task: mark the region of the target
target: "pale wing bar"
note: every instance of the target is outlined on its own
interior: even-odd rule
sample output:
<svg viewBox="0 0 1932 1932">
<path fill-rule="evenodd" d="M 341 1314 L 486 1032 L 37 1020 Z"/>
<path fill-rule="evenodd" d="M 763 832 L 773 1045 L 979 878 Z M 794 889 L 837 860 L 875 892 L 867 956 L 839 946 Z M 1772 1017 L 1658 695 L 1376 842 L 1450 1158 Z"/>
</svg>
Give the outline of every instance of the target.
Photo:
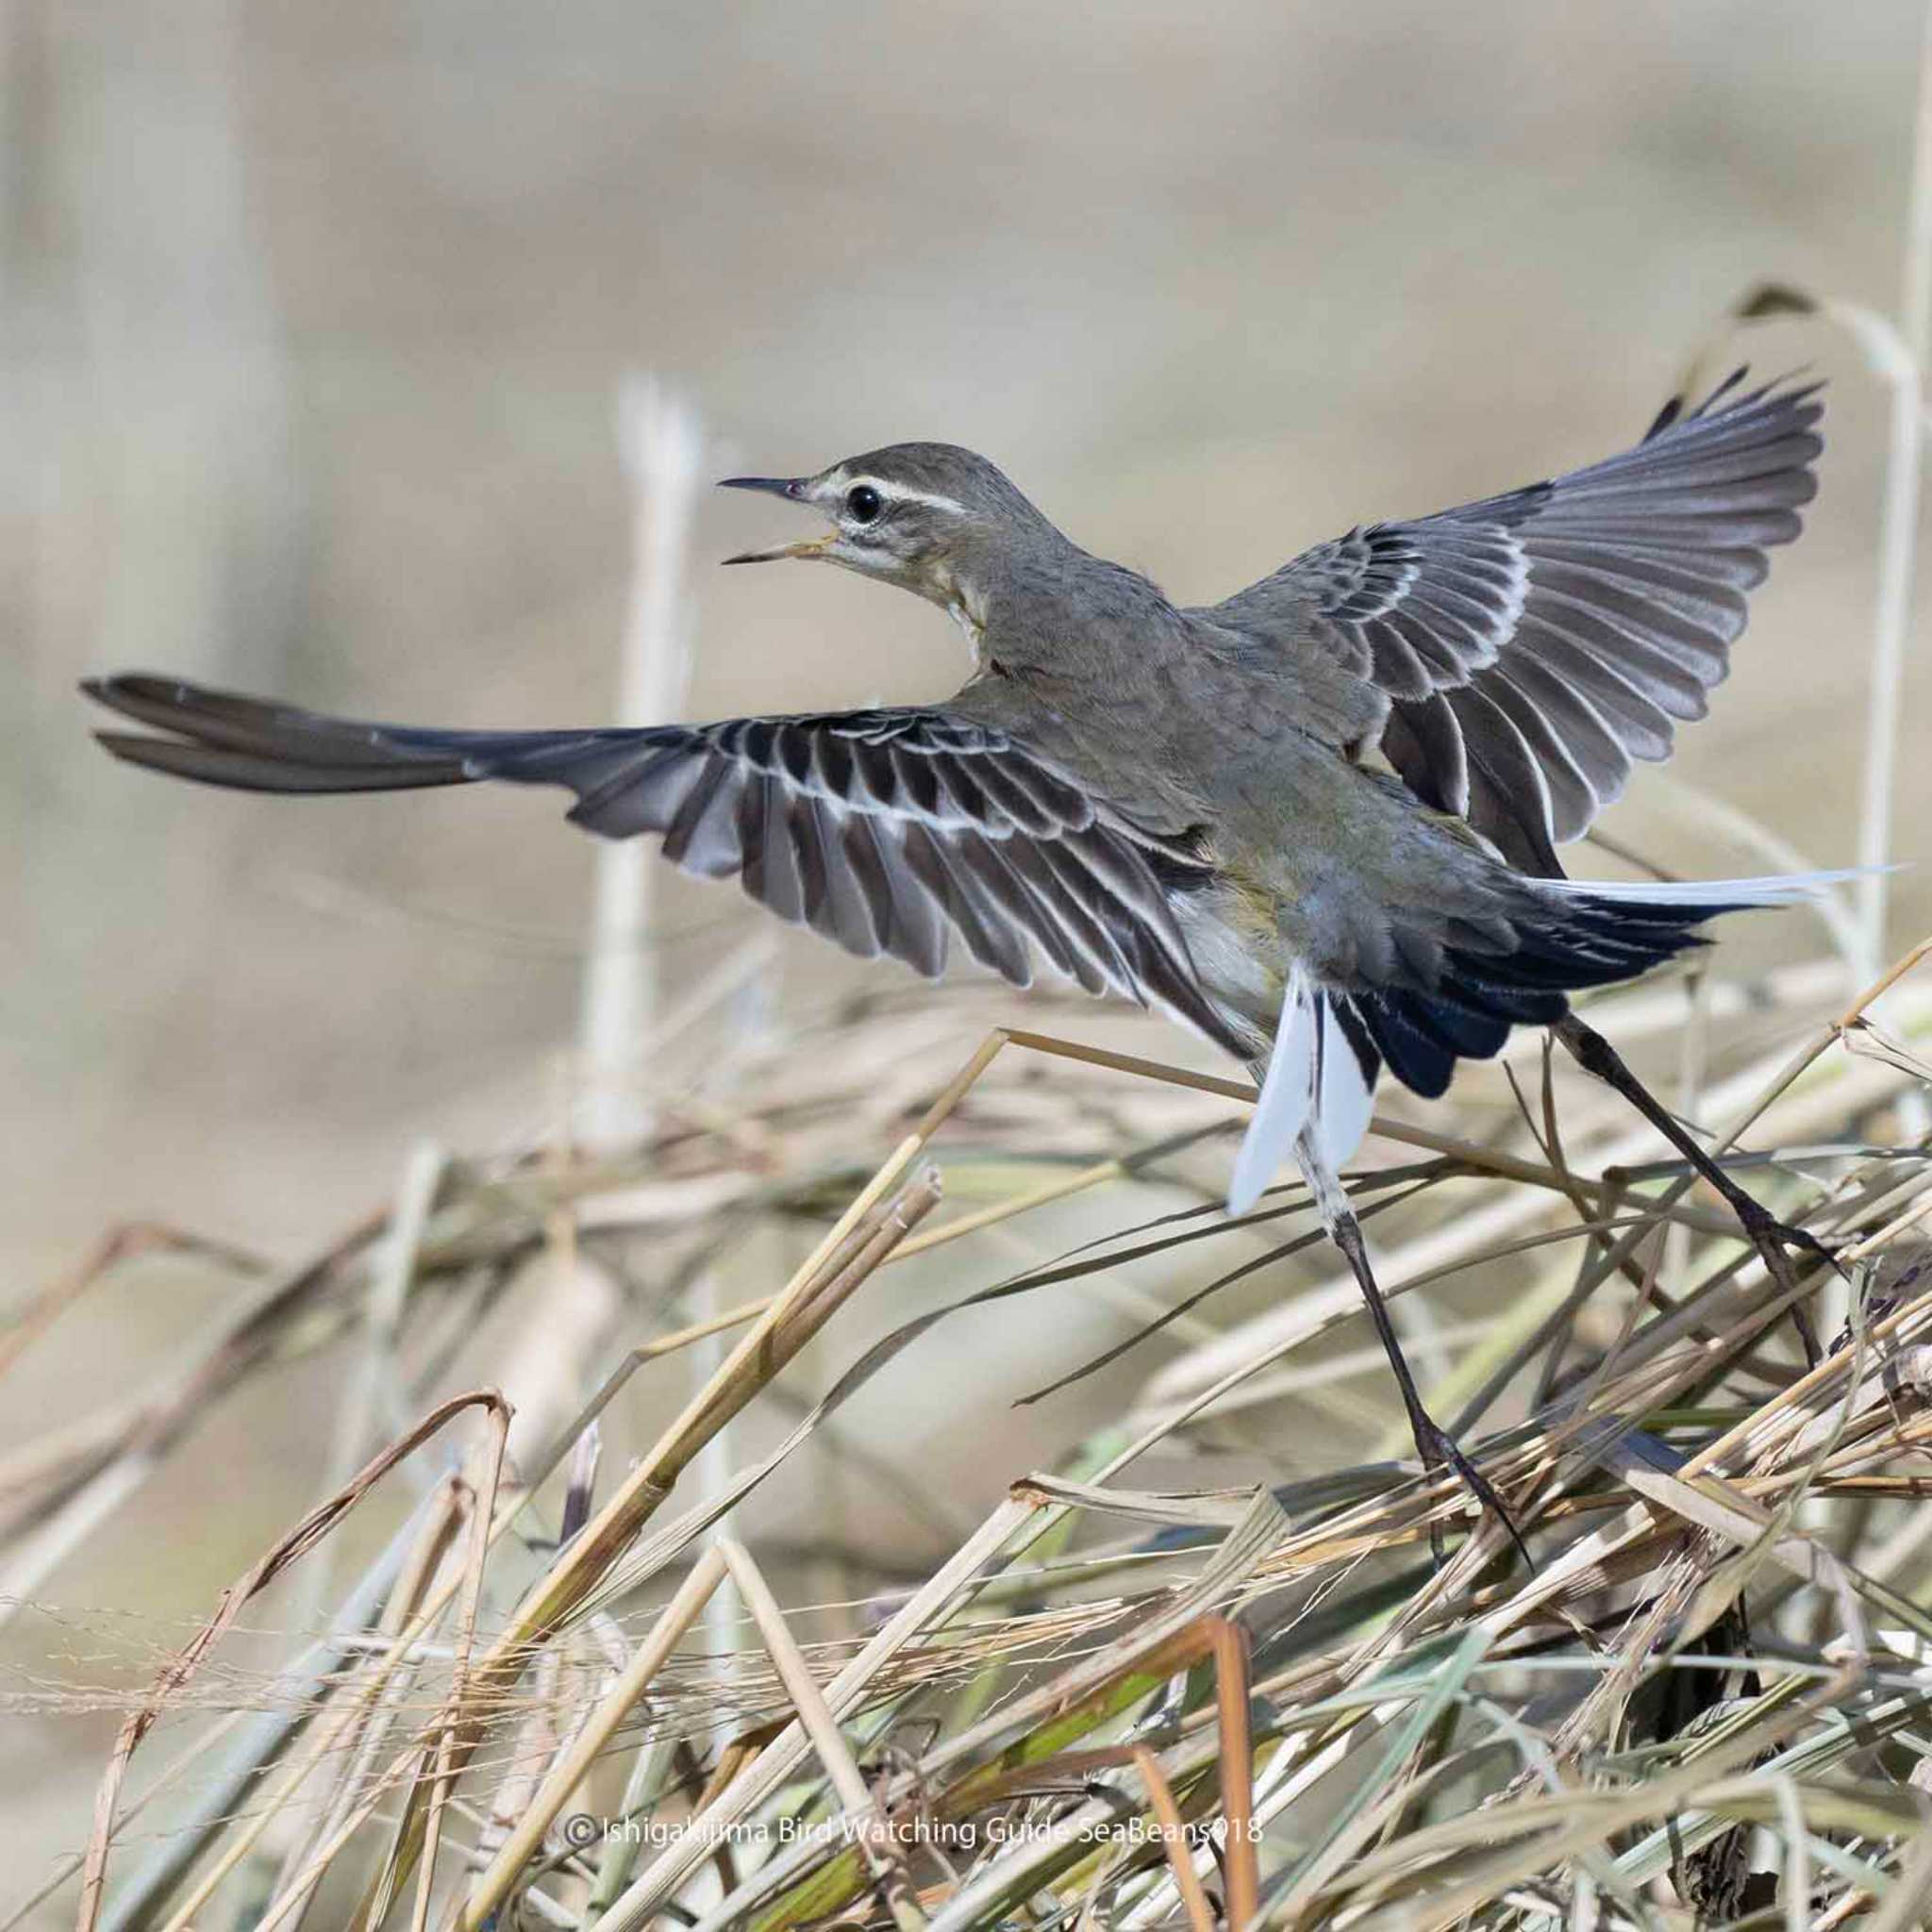
<svg viewBox="0 0 1932 1932">
<path fill-rule="evenodd" d="M 1315 548 L 1215 608 L 1216 620 L 1291 649 L 1318 649 L 1375 687 L 1389 702 L 1378 742 L 1385 756 L 1425 804 L 1464 817 L 1519 865 L 1557 874 L 1554 844 L 1576 838 L 1623 790 L 1634 761 L 1667 758 L 1677 723 L 1701 717 L 1746 617 L 1745 596 L 1767 574 L 1766 550 L 1799 534 L 1799 509 L 1815 493 L 1817 385 L 1735 395 L 1741 371 L 1693 411 L 1668 408 L 1636 448 L 1571 475 L 1420 520 L 1376 525 Z"/>
<path fill-rule="evenodd" d="M 1159 1002 L 1232 1051 L 1242 1050 L 1200 989 L 1168 894 L 1206 886 L 1211 874 L 1184 842 L 1144 833 L 1003 733 L 933 709 L 887 709 L 635 729 L 458 731 L 357 723 L 147 675 L 89 682 L 90 696 L 166 736 L 105 731 L 100 740 L 118 758 L 204 782 L 261 792 L 321 793 L 430 787 L 491 779 L 563 786 L 577 794 L 570 820 L 608 838 L 659 834 L 666 857 L 700 876 L 739 876 L 745 892 L 788 921 L 807 925 L 860 957 L 891 956 L 937 977 L 956 931 L 973 957 L 1017 986 L 1031 984 L 1034 950 L 1087 990 Z"/>
</svg>

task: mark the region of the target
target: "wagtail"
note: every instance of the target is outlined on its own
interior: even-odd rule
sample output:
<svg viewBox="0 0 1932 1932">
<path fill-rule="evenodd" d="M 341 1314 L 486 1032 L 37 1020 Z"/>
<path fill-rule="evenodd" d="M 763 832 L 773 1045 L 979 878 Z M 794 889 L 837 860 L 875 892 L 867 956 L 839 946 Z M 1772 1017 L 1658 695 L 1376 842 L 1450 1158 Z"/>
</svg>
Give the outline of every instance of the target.
<svg viewBox="0 0 1932 1932">
<path fill-rule="evenodd" d="M 1359 1284 L 1396 1374 L 1425 1466 L 1447 1462 L 1501 1515 L 1491 1489 L 1426 1413 L 1404 1361 L 1338 1174 L 1364 1133 L 1381 1069 L 1422 1096 L 1441 1095 L 1458 1059 L 1493 1057 L 1517 1024 L 1550 1026 L 1587 1069 L 1622 1091 L 1729 1205 L 1778 1279 L 1792 1282 L 1788 1247 L 1829 1260 L 1813 1238 L 1777 1223 L 1718 1166 L 1571 1008 L 1568 994 L 1630 978 L 1683 952 L 1713 914 L 1790 900 L 1840 874 L 1680 885 L 1571 883 L 1556 854 L 1623 791 L 1634 761 L 1665 759 L 1679 723 L 1702 717 L 1774 547 L 1796 537 L 1821 445 L 1817 386 L 1741 389 L 1741 372 L 1695 408 L 1673 401 L 1636 447 L 1585 469 L 1431 516 L 1359 526 L 1211 608 L 1177 608 L 1145 575 L 1080 549 L 986 458 L 947 443 L 895 443 L 798 478 L 727 478 L 819 514 L 824 533 L 725 560 L 816 559 L 909 590 L 948 611 L 967 636 L 974 668 L 956 695 L 933 705 L 638 728 L 481 731 L 361 724 L 144 674 L 88 682 L 90 696 L 160 734 L 101 733 L 116 758 L 210 784 L 284 794 L 400 790 L 494 779 L 568 788 L 572 821 L 608 838 L 658 834 L 667 857 L 868 958 L 887 954 L 936 977 L 953 942 L 1019 987 L 1041 961 L 1087 988 L 1161 1008 L 1252 1069 L 1262 1091 L 1235 1166 L 1229 1209 L 1245 1211 L 1291 1155 Z"/>
</svg>

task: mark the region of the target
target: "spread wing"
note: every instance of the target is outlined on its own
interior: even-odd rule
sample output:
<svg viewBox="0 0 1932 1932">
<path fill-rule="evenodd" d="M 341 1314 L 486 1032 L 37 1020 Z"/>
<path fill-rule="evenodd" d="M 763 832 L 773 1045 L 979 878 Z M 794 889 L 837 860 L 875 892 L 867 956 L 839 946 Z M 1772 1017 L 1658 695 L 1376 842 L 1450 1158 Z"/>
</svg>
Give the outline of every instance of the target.
<svg viewBox="0 0 1932 1932">
<path fill-rule="evenodd" d="M 1206 885 L 1211 875 L 1185 841 L 1144 831 L 1004 731 L 935 708 L 876 709 L 827 715 L 741 719 L 700 726 L 496 732 L 444 730 L 357 723 L 151 675 L 124 675 L 83 687 L 108 708 L 166 734 L 103 732 L 100 741 L 122 760 L 216 785 L 265 792 L 313 793 L 422 788 L 490 779 L 563 786 L 576 794 L 570 820 L 608 838 L 661 835 L 665 856 L 691 874 L 739 878 L 746 893 L 789 922 L 806 924 L 860 957 L 893 956 L 931 977 L 942 971 L 953 932 L 973 957 L 1018 986 L 1031 983 L 1033 951 L 1086 989 L 1161 1003 L 1231 1050 L 1241 1050 L 1199 989 L 1168 894 Z"/>
<path fill-rule="evenodd" d="M 1377 747 L 1424 804 L 1463 817 L 1519 866 L 1559 875 L 1554 844 L 1576 838 L 1623 790 L 1634 761 L 1667 758 L 1677 722 L 1701 718 L 1746 619 L 1745 594 L 1767 575 L 1766 550 L 1798 535 L 1800 508 L 1815 494 L 1817 385 L 1735 394 L 1742 371 L 1690 412 L 1672 403 L 1637 447 L 1581 471 L 1420 520 L 1374 525 L 1313 549 L 1212 609 L 1213 620 L 1293 654 L 1312 654 L 1379 699 L 1380 725 L 1357 742 Z"/>
</svg>

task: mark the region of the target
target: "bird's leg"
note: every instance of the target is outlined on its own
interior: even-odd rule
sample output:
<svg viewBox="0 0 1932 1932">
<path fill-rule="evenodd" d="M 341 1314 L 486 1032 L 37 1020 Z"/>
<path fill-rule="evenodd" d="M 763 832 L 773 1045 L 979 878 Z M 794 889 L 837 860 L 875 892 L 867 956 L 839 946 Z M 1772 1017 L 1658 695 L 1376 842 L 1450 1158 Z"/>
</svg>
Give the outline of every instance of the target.
<svg viewBox="0 0 1932 1932">
<path fill-rule="evenodd" d="M 1608 1041 L 1572 1011 L 1551 1029 L 1584 1070 L 1614 1088 L 1686 1158 L 1697 1174 L 1714 1188 L 1736 1215 L 1746 1237 L 1781 1290 L 1795 1294 L 1798 1282 L 1787 1249 L 1837 1269 L 1836 1259 L 1816 1237 L 1807 1230 L 1781 1223 L 1741 1188 L 1641 1082 Z M 1801 1301 L 1792 1301 L 1790 1313 L 1808 1364 L 1815 1366 L 1821 1358 L 1817 1334 Z"/>
<path fill-rule="evenodd" d="M 1397 1382 L 1418 1452 L 1426 1473 L 1449 1466 L 1478 1501 L 1500 1522 L 1528 1567 L 1534 1567 L 1524 1541 L 1493 1488 L 1428 1413 L 1421 1398 L 1370 1263 L 1359 1224 L 1338 1179 L 1322 1154 L 1311 1127 L 1297 1138 L 1295 1158 L 1307 1184 L 1327 1234 L 1347 1260 L 1355 1275 Z M 1440 1566 L 1443 1553 L 1440 1527 L 1430 1525 L 1431 1549 Z"/>
</svg>

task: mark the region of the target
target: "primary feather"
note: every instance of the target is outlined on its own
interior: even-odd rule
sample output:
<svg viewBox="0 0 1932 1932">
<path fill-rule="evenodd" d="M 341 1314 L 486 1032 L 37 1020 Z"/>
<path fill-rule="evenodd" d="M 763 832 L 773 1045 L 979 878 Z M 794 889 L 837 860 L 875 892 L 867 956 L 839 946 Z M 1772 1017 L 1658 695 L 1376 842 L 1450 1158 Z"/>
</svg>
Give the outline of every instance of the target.
<svg viewBox="0 0 1932 1932">
<path fill-rule="evenodd" d="M 1820 385 L 1736 393 L 1742 371 L 1692 410 L 1665 410 L 1642 443 L 1583 470 L 1413 521 L 1374 524 L 1308 551 L 1212 609 L 1215 620 L 1290 652 L 1316 654 L 1374 694 L 1380 716 L 1369 735 L 1421 800 L 1465 819 L 1524 870 L 1559 874 L 1554 845 L 1577 838 L 1625 786 L 1633 762 L 1668 758 L 1677 723 L 1701 717 L 1746 618 L 1745 594 L 1766 576 L 1766 551 L 1798 535 L 1800 508 L 1815 495 Z"/>
</svg>

